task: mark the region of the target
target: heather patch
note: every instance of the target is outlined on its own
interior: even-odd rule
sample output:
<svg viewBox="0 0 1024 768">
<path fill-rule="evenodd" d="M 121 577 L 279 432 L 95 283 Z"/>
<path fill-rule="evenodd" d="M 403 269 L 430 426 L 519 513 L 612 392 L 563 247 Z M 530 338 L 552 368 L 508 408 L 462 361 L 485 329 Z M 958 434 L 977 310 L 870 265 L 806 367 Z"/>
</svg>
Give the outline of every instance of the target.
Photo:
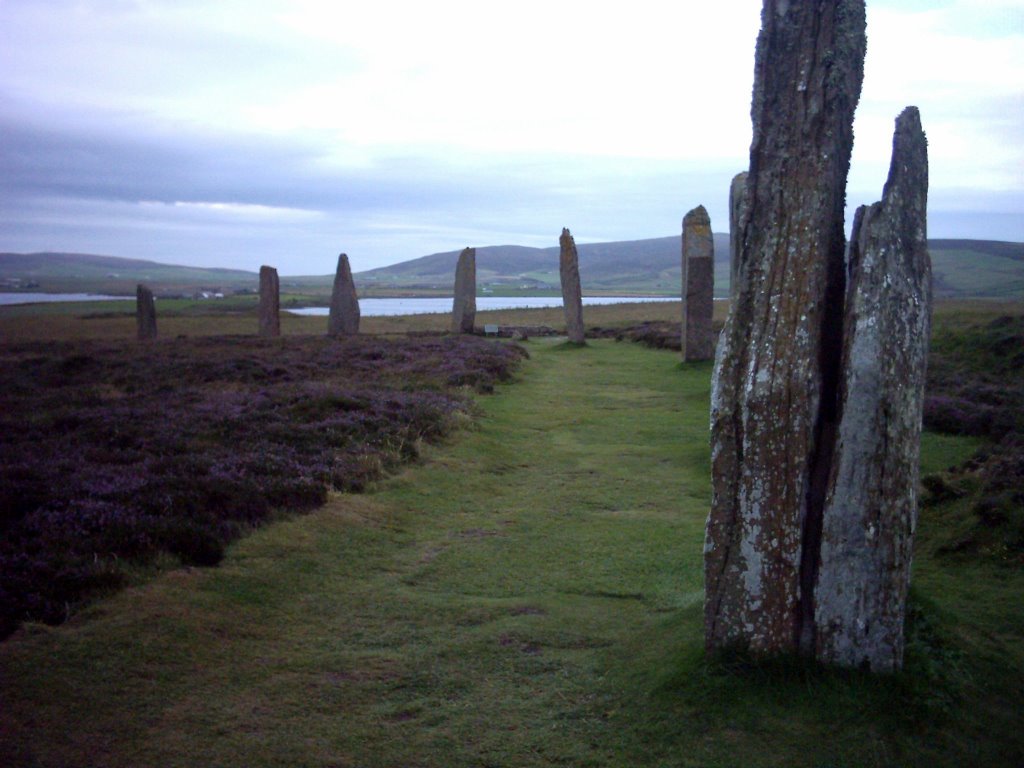
<svg viewBox="0 0 1024 768">
<path fill-rule="evenodd" d="M 394 468 L 417 457 L 420 444 L 442 438 L 472 406 L 467 387 L 483 393 L 507 378 L 524 352 L 521 348 L 470 337 L 383 340 L 363 337 L 342 340 L 302 337 L 269 341 L 242 337 L 168 340 L 146 346 L 97 342 L 7 345 L 0 352 L 0 638 L 26 618 L 59 623 L 82 599 L 124 583 L 124 562 L 145 562 L 163 551 L 190 565 L 211 565 L 220 561 L 226 544 L 273 515 L 312 509 L 325 502 L 329 489 L 357 491 Z"/>
<path fill-rule="evenodd" d="M 933 336 L 929 368 L 928 393 L 924 406 L 924 423 L 927 428 L 939 432 L 988 438 L 988 444 L 964 463 L 923 479 L 926 491 L 925 502 L 934 505 L 951 498 L 965 498 L 964 503 L 952 507 L 961 518 L 940 550 L 947 554 L 972 554 L 1019 566 L 1024 563 L 1024 316 L 1005 316 L 983 323 L 938 328 Z"/>
<path fill-rule="evenodd" d="M 655 349 L 664 349 L 681 351 L 681 322 L 672 322 L 661 320 L 653 320 L 623 327 L 596 327 L 588 329 L 587 334 L 588 338 L 613 338 L 618 341 L 630 341 Z M 712 336 L 716 340 L 723 326 L 723 320 L 715 320 L 712 325 Z"/>
<path fill-rule="evenodd" d="M 929 360 L 927 396 L 925 404 L 925 427 L 952 434 L 985 435 L 999 441 L 1012 433 L 1024 433 L 1024 315 L 1000 317 L 987 323 L 957 327 L 953 325 L 937 328 L 933 336 Z"/>
</svg>

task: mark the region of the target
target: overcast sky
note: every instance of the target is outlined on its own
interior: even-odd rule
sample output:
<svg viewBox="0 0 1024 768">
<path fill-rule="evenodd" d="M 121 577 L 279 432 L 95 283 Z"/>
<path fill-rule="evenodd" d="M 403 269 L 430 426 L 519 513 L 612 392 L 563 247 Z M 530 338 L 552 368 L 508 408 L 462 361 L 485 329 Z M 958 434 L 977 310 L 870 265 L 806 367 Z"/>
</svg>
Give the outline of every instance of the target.
<svg viewBox="0 0 1024 768">
<path fill-rule="evenodd" d="M 343 250 L 357 271 L 469 245 L 554 245 L 564 225 L 583 243 L 676 235 L 684 212 L 703 203 L 716 231 L 727 231 L 728 181 L 748 163 L 754 47 L 760 20 L 760 0 L 607 3 L 518 0 L 514 3 L 291 0 L 0 0 L 0 251 L 82 251 L 183 264 L 246 268 L 273 265 L 283 274 L 327 274 Z M 930 153 L 930 236 L 1024 240 L 1024 0 L 868 0 L 868 51 L 848 193 L 850 207 L 879 199 L 888 167 L 894 119 L 906 104 L 920 107 Z"/>
</svg>

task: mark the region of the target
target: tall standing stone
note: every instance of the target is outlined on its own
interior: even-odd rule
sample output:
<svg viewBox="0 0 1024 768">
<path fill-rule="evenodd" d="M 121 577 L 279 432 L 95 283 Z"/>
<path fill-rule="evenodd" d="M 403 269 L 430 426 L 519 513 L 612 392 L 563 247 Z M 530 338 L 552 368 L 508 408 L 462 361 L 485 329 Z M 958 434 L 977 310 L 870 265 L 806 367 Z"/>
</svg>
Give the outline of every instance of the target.
<svg viewBox="0 0 1024 768">
<path fill-rule="evenodd" d="M 708 649 L 741 644 L 756 653 L 814 651 L 814 591 L 826 487 L 836 424 L 844 290 L 844 225 L 845 185 L 851 155 L 853 115 L 861 89 L 865 48 L 865 12 L 863 0 L 764 0 L 756 57 L 752 108 L 753 136 L 746 190 L 748 211 L 739 249 L 740 285 L 718 346 L 711 408 L 713 495 L 705 542 L 705 638 Z"/>
<path fill-rule="evenodd" d="M 360 308 L 348 257 L 343 253 L 339 255 L 332 293 L 328 322 L 328 336 L 350 335 L 358 334 L 360 319 Z"/>
<path fill-rule="evenodd" d="M 275 337 L 280 336 L 280 312 L 279 281 L 277 269 L 267 266 L 261 266 L 260 273 L 259 318 L 259 336 L 264 337 Z"/>
<path fill-rule="evenodd" d="M 888 671 L 902 666 L 905 603 L 909 585 L 913 533 L 916 526 L 920 436 L 931 310 L 931 266 L 927 249 L 926 218 L 928 176 L 927 145 L 917 108 L 909 107 L 897 119 L 890 170 L 882 201 L 856 211 L 849 251 L 849 282 L 846 301 L 838 434 L 824 508 L 820 560 L 814 592 L 817 656 L 827 661 Z"/>
<path fill-rule="evenodd" d="M 734 299 L 738 291 L 740 267 L 740 255 L 742 239 L 742 232 L 745 227 L 748 210 L 746 202 L 746 187 L 748 176 L 748 172 L 741 172 L 734 177 L 731 183 L 729 200 L 730 222 L 729 238 L 730 250 L 730 297 Z"/>
<path fill-rule="evenodd" d="M 563 228 L 559 241 L 560 245 L 560 274 L 567 333 L 569 341 L 576 344 L 585 344 L 584 329 L 582 314 L 582 296 L 579 271 L 577 250 L 572 236 L 567 228 Z"/>
<path fill-rule="evenodd" d="M 714 247 L 710 219 L 705 208 L 701 205 L 687 213 L 683 219 L 682 244 L 682 292 L 683 300 L 681 341 L 683 362 L 710 360 L 713 356 L 715 344 L 712 329 L 714 274 Z"/>
<path fill-rule="evenodd" d="M 154 295 L 148 287 L 142 284 L 137 284 L 136 307 L 137 335 L 139 340 L 155 339 L 157 335 L 157 329 L 155 303 Z"/>
<path fill-rule="evenodd" d="M 455 277 L 452 322 L 452 333 L 472 333 L 474 328 L 476 308 L 476 249 L 467 247 L 461 253 L 458 259 Z"/>
</svg>

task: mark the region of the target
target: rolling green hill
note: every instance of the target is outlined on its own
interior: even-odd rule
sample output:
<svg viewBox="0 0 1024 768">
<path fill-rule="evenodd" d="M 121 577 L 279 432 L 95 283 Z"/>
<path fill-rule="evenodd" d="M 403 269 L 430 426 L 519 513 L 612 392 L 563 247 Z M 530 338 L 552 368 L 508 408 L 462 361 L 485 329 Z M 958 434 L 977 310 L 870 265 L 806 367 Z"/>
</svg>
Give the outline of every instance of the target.
<svg viewBox="0 0 1024 768">
<path fill-rule="evenodd" d="M 679 295 L 681 275 L 679 235 L 643 240 L 578 245 L 581 277 L 584 290 L 589 293 L 641 293 Z M 936 296 L 947 298 L 973 298 L 1024 299 L 1024 244 L 998 241 L 935 239 L 929 241 L 934 273 Z M 559 289 L 558 247 L 540 249 L 514 246 L 477 247 L 477 279 L 482 292 L 508 290 Z M 356 274 L 357 283 L 376 292 L 385 292 L 389 289 L 451 290 L 458 250 L 426 256 L 400 264 Z M 729 289 L 728 234 L 715 233 L 715 295 L 726 297 Z"/>
<path fill-rule="evenodd" d="M 226 293 L 256 290 L 259 278 L 251 271 L 174 266 L 147 261 L 81 254 L 55 253 L 14 254 L 0 252 L 0 291 L 17 286 L 48 292 L 88 292 L 132 294 L 138 282 L 145 282 L 162 295 L 192 294 L 201 289 L 219 289 Z M 681 274 L 679 235 L 641 240 L 578 244 L 583 290 L 590 295 L 679 295 Z M 978 240 L 930 239 L 936 297 L 1024 300 L 1024 243 Z M 560 289 L 557 246 L 544 248 L 504 245 L 477 247 L 477 278 L 480 295 L 557 293 Z M 357 273 L 355 279 L 361 295 L 418 294 L 450 295 L 458 250 L 432 254 L 398 264 Z M 281 276 L 284 291 L 324 296 L 330 292 L 333 275 Z M 728 234 L 714 234 L 716 296 L 729 295 Z"/>
<path fill-rule="evenodd" d="M 26 254 L 0 253 L 0 291 L 20 288 L 53 293 L 76 292 L 102 293 L 115 295 L 134 294 L 138 283 L 145 283 L 161 294 L 192 293 L 202 289 L 219 289 L 227 292 L 258 288 L 258 274 L 246 271 L 216 268 L 201 268 L 163 264 L 150 261 L 88 254 L 48 252 Z"/>
<path fill-rule="evenodd" d="M 589 293 L 640 293 L 678 295 L 681 277 L 680 236 L 670 236 L 643 240 L 578 244 L 581 279 L 585 291 Z M 560 291 L 558 246 L 540 249 L 517 246 L 489 246 L 476 248 L 477 281 L 481 291 L 538 290 Z M 380 290 L 386 287 L 450 290 L 459 251 L 450 251 L 426 256 L 396 265 L 363 272 L 354 275 L 359 285 Z M 716 262 L 716 278 L 728 277 L 728 234 L 715 234 Z"/>
<path fill-rule="evenodd" d="M 933 268 L 934 289 L 937 296 L 953 298 L 972 298 L 979 297 L 1017 300 L 1024 299 L 1024 244 L 995 241 L 952 240 L 929 240 L 929 246 Z"/>
</svg>

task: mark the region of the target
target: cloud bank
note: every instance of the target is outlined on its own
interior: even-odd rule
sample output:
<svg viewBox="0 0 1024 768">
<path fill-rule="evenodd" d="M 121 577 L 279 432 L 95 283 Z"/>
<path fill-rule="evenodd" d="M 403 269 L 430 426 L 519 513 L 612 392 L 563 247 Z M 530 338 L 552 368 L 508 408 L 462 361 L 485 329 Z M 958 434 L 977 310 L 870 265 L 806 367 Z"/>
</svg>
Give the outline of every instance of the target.
<svg viewBox="0 0 1024 768">
<path fill-rule="evenodd" d="M 760 1 L 734 0 L 698 10 L 642 0 L 625 8 L 596 9 L 592 4 L 524 2 L 513 7 L 464 2 L 343 4 L 320 2 L 14 2 L 0 5 L 0 250 L 69 250 L 201 265 L 254 269 L 267 262 L 287 274 L 329 273 L 339 251 L 347 251 L 357 271 L 466 245 L 553 245 L 564 225 L 582 242 L 664 236 L 678 231 L 682 213 L 703 202 L 717 231 L 727 229 L 727 189 L 732 175 L 746 166 L 750 136 L 749 103 Z M 1024 95 L 1024 3 L 869 3 L 868 57 L 849 187 L 850 206 L 879 199 L 886 175 L 894 116 L 909 102 L 921 108 L 931 152 L 930 235 L 1024 240 Z"/>
</svg>

